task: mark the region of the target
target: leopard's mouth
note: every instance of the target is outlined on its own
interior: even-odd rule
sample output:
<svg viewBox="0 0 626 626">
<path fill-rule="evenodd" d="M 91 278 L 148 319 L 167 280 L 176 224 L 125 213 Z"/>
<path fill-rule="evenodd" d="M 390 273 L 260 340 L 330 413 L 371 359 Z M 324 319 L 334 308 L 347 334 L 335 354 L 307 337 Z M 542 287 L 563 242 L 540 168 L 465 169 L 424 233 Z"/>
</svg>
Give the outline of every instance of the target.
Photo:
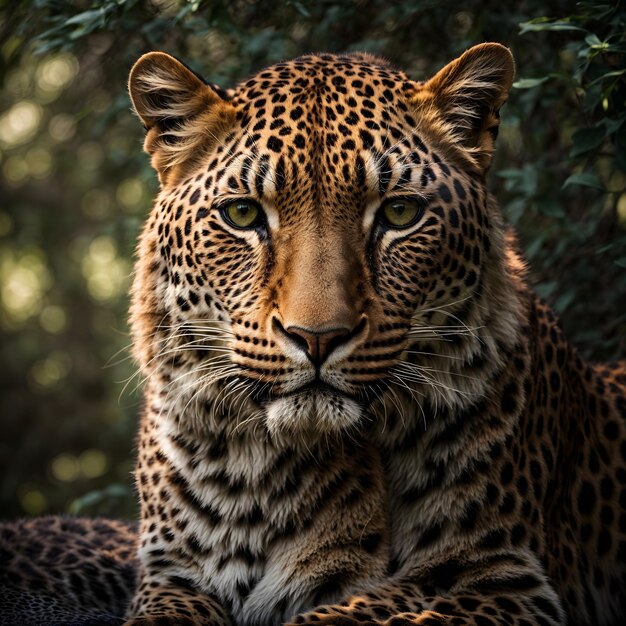
<svg viewBox="0 0 626 626">
<path fill-rule="evenodd" d="M 255 401 L 262 404 L 280 399 L 286 399 L 300 397 L 315 397 L 322 400 L 326 397 L 329 399 L 334 399 L 342 398 L 354 401 L 360 404 L 365 404 L 360 394 L 355 394 L 339 388 L 316 377 L 314 380 L 287 391 L 281 392 L 272 391 L 265 386 L 256 384 L 257 389 L 253 396 Z"/>
<path fill-rule="evenodd" d="M 316 379 L 309 383 L 281 395 L 281 397 L 287 397 L 304 394 L 317 394 L 321 396 L 326 395 L 345 397 L 354 400 L 358 399 L 354 395 L 349 393 L 319 379 Z"/>
</svg>

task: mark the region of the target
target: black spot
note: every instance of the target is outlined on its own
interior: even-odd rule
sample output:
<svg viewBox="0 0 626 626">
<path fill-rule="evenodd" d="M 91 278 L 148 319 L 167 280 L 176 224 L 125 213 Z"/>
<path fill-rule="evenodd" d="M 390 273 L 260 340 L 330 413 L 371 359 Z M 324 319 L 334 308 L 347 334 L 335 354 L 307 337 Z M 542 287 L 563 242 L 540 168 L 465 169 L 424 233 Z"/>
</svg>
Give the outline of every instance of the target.
<svg viewBox="0 0 626 626">
<path fill-rule="evenodd" d="M 494 529 L 486 534 L 481 540 L 479 545 L 483 548 L 488 549 L 495 549 L 500 547 L 504 543 L 506 536 L 506 532 L 502 529 Z"/>
<path fill-rule="evenodd" d="M 560 388 L 560 383 L 561 385 L 559 373 L 555 372 L 552 372 L 550 376 L 550 386 L 552 391 L 556 393 Z"/>
<path fill-rule="evenodd" d="M 609 476 L 605 476 L 602 480 L 600 484 L 600 491 L 603 499 L 608 500 L 612 499 L 614 488 L 614 482 Z"/>
<path fill-rule="evenodd" d="M 198 187 L 192 194 L 189 199 L 190 204 L 196 204 L 200 197 L 200 190 Z"/>
<path fill-rule="evenodd" d="M 371 533 L 373 534 L 366 535 L 359 540 L 359 545 L 369 553 L 373 553 L 377 550 L 381 543 L 382 539 L 382 535 L 379 533 Z"/>
<path fill-rule="evenodd" d="M 596 494 L 593 485 L 585 480 L 582 485 L 578 495 L 578 506 L 579 512 L 583 515 L 589 515 L 592 513 L 596 503 Z"/>
<path fill-rule="evenodd" d="M 503 467 L 501 471 L 501 475 L 500 476 L 502 485 L 508 485 L 512 481 L 513 475 L 513 466 L 511 462 L 507 462 Z"/>
<path fill-rule="evenodd" d="M 372 134 L 365 130 L 361 129 L 359 132 L 359 134 L 363 143 L 363 147 L 366 149 L 371 148 L 374 144 L 374 139 L 372 135 Z"/>
<path fill-rule="evenodd" d="M 196 223 L 197 222 L 205 217 L 209 214 L 209 210 L 206 208 L 202 208 L 197 211 L 195 218 Z"/>
<path fill-rule="evenodd" d="M 461 183 L 458 179 L 454 179 L 454 187 L 456 192 L 459 199 L 463 199 L 466 197 L 466 193 Z"/>
<path fill-rule="evenodd" d="M 604 427 L 604 433 L 608 440 L 613 440 L 617 439 L 619 432 L 619 428 L 617 422 L 611 420 L 606 423 Z"/>
<path fill-rule="evenodd" d="M 283 145 L 283 141 L 277 137 L 272 135 L 268 138 L 267 143 L 267 148 L 275 152 L 280 152 Z"/>
<path fill-rule="evenodd" d="M 458 228 L 459 224 L 459 220 L 457 211 L 453 208 L 452 207 L 449 211 L 449 220 L 452 227 L 457 228 Z"/>
<path fill-rule="evenodd" d="M 605 528 L 599 532 L 597 543 L 598 556 L 603 556 L 607 554 L 611 548 L 612 544 L 611 535 L 609 531 Z"/>
<path fill-rule="evenodd" d="M 506 514 L 510 513 L 514 510 L 516 503 L 516 499 L 511 493 L 507 493 L 504 497 L 499 507 L 499 513 Z"/>
<path fill-rule="evenodd" d="M 346 572 L 337 572 L 330 576 L 324 582 L 319 585 L 315 591 L 313 602 L 314 604 L 318 604 L 328 599 L 329 596 L 334 596 L 338 595 L 341 589 L 342 582 L 346 580 L 348 573 Z"/>
<path fill-rule="evenodd" d="M 182 311 L 187 311 L 191 308 L 189 304 L 182 296 L 178 296 L 176 301 L 179 307 Z"/>
<path fill-rule="evenodd" d="M 423 532 L 419 540 L 417 541 L 416 545 L 418 548 L 422 548 L 436 541 L 440 537 L 442 530 L 442 525 L 437 524 Z"/>
<path fill-rule="evenodd" d="M 476 501 L 472 501 L 466 508 L 460 522 L 461 529 L 467 532 L 472 530 L 476 527 L 476 522 L 479 510 L 479 503 Z"/>
<path fill-rule="evenodd" d="M 502 393 L 501 404 L 501 408 L 504 413 L 511 413 L 515 411 L 517 405 L 516 398 L 517 390 L 517 386 L 515 382 L 509 382 L 504 388 Z"/>
<path fill-rule="evenodd" d="M 511 543 L 515 546 L 519 545 L 524 539 L 526 535 L 526 531 L 525 527 L 521 524 L 516 524 L 512 529 L 510 535 Z"/>
<path fill-rule="evenodd" d="M 281 155 L 276 166 L 275 181 L 276 190 L 279 191 L 283 189 L 285 185 L 285 162 L 283 157 Z"/>
<path fill-rule="evenodd" d="M 444 184 L 443 183 L 439 185 L 438 190 L 439 195 L 444 202 L 450 202 L 452 198 L 449 188 Z"/>
<path fill-rule="evenodd" d="M 441 564 L 427 569 L 421 574 L 420 579 L 436 588 L 446 590 L 451 588 L 456 582 L 459 577 L 465 570 L 465 566 L 458 560 L 452 558 Z"/>
</svg>

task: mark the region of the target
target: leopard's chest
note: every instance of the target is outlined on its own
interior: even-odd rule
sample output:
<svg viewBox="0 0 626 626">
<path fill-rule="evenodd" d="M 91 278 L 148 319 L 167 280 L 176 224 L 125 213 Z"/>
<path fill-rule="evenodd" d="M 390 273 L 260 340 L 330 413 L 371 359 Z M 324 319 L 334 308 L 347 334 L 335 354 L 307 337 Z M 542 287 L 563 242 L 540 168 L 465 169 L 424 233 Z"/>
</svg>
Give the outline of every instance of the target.
<svg viewBox="0 0 626 626">
<path fill-rule="evenodd" d="M 167 550 L 176 554 L 177 567 L 169 569 L 171 574 L 192 581 L 194 587 L 218 599 L 229 611 L 238 626 L 281 624 L 298 612 L 312 607 L 320 580 L 318 575 L 308 576 L 305 555 L 317 541 L 314 519 L 306 525 L 301 521 L 310 514 L 310 499 L 317 481 L 316 471 L 302 471 L 303 464 L 294 451 L 276 448 L 266 442 L 238 442 L 226 439 L 221 447 L 211 441 L 185 446 L 183 438 L 163 428 L 158 436 L 160 453 L 170 468 L 166 478 L 170 481 L 167 508 L 176 514 L 170 525 L 172 532 Z"/>
</svg>

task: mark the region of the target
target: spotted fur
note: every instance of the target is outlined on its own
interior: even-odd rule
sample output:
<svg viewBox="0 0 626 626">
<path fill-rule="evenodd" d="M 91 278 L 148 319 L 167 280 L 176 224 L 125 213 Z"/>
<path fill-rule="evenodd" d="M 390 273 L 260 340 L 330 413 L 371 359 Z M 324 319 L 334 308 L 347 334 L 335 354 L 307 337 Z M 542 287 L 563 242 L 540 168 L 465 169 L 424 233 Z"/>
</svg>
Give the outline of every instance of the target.
<svg viewBox="0 0 626 626">
<path fill-rule="evenodd" d="M 56 517 L 44 517 L 36 519 L 0 524 L 0 624 L 8 626 L 24 625 L 33 626 L 112 626 L 117 625 L 132 596 L 137 570 L 135 525 L 113 520 L 93 520 Z"/>
<path fill-rule="evenodd" d="M 500 117 L 514 74 L 510 51 L 495 43 L 474 47 L 422 84 L 369 55 L 310 55 L 272 66 L 227 92 L 206 83 L 169 55 L 151 52 L 136 63 L 130 78 L 131 98 L 146 128 L 146 146 L 162 186 L 139 242 L 131 315 L 135 354 L 147 381 L 136 472 L 141 508 L 138 585 L 127 613 L 127 625 L 195 623 L 245 626 L 282 624 L 373 625 L 451 624 L 492 625 L 619 624 L 626 618 L 625 375 L 623 366 L 595 366 L 584 362 L 563 336 L 556 316 L 529 290 L 515 240 L 485 186 Z M 228 205 L 242 201 L 259 213 L 251 227 L 239 227 L 228 219 Z M 398 201 L 411 204 L 415 218 L 398 228 L 385 217 L 385 206 Z"/>
</svg>

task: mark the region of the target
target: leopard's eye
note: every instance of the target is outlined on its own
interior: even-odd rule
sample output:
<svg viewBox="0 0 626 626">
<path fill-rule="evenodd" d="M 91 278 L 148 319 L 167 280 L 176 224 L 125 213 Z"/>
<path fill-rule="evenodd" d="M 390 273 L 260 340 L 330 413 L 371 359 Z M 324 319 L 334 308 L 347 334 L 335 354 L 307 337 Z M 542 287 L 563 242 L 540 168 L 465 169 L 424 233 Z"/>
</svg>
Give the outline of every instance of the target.
<svg viewBox="0 0 626 626">
<path fill-rule="evenodd" d="M 258 227 L 262 221 L 263 213 L 256 203 L 249 200 L 235 200 L 220 207 L 220 210 L 227 223 L 236 228 L 243 229 L 252 229 Z"/>
<path fill-rule="evenodd" d="M 380 214 L 382 222 L 386 225 L 395 228 L 404 228 L 410 226 L 420 218 L 423 213 L 422 203 L 418 200 L 414 198 L 392 198 L 386 202 L 383 206 Z"/>
</svg>

